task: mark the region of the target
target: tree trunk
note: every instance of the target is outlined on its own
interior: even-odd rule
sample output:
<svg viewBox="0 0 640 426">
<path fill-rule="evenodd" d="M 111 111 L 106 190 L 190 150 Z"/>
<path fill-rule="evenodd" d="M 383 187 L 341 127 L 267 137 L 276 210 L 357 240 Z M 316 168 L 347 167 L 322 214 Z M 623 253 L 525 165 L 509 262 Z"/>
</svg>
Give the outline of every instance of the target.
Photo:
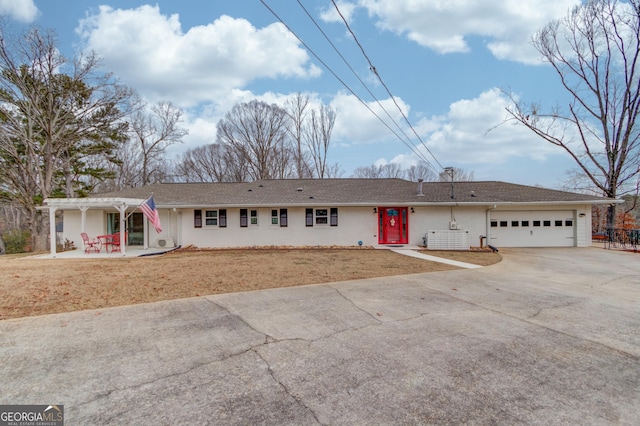
<svg viewBox="0 0 640 426">
<path fill-rule="evenodd" d="M 607 233 L 612 236 L 615 226 L 616 208 L 616 204 L 610 204 L 607 209 L 606 224 Z"/>
<path fill-rule="evenodd" d="M 31 247 L 29 251 L 35 252 L 47 250 L 48 231 L 49 227 L 45 223 L 44 217 L 41 211 L 33 210 L 30 214 L 30 222 L 29 226 L 31 237 L 30 236 L 31 243 Z"/>
</svg>

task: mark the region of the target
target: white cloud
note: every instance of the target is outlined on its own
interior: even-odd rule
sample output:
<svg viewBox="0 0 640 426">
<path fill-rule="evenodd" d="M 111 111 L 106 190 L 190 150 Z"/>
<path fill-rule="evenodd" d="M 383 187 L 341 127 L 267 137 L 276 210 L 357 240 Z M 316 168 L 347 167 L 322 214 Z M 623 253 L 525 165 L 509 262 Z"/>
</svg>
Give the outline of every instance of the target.
<svg viewBox="0 0 640 426">
<path fill-rule="evenodd" d="M 441 53 L 466 52 L 470 49 L 466 39 L 474 35 L 484 38 L 487 48 L 499 59 L 507 59 L 537 65 L 539 56 L 529 42 L 535 32 L 550 21 L 565 16 L 570 8 L 581 3 L 580 0 L 487 0 L 480 2 L 473 0 L 452 0 L 448 1 L 436 0 L 358 0 L 358 5 L 366 9 L 370 15 L 378 19 L 377 25 L 382 29 L 403 35 L 421 45 Z"/>
<path fill-rule="evenodd" d="M 563 154 L 561 151 L 537 137 L 528 129 L 505 121 L 507 114 L 504 108 L 511 102 L 499 89 L 495 88 L 480 94 L 477 98 L 457 101 L 451 104 L 449 110 L 445 115 L 424 119 L 414 126 L 424 143 L 412 138 L 414 144 L 424 157 L 435 166 L 436 162 L 426 148 L 443 164 L 457 166 L 474 170 L 482 167 L 499 165 L 518 160 L 543 162 L 554 156 Z M 415 154 L 400 154 L 389 160 L 382 158 L 377 160 L 381 164 L 388 162 L 401 164 L 406 167 L 417 163 L 419 157 Z M 351 125 L 356 128 L 367 127 L 372 124 L 352 121 Z M 386 140 L 391 140 L 386 132 Z M 399 150 L 401 141 L 397 141 Z"/>
<path fill-rule="evenodd" d="M 338 93 L 330 103 L 331 108 L 337 111 L 333 134 L 334 139 L 342 143 L 355 144 L 375 143 L 387 140 L 394 137 L 390 129 L 402 136 L 401 131 L 389 120 L 390 115 L 396 123 L 404 124 L 404 119 L 392 99 L 380 100 L 382 107 L 376 102 L 367 102 L 368 109 L 355 96 L 344 93 Z M 410 109 L 399 97 L 396 101 L 406 115 Z M 384 120 L 389 127 L 382 123 L 380 119 Z"/>
<path fill-rule="evenodd" d="M 16 20 L 22 22 L 29 23 L 35 20 L 39 13 L 38 9 L 32 0 L 0 0 L 0 15 L 7 15 Z"/>
<path fill-rule="evenodd" d="M 340 12 L 339 14 L 333 4 L 321 11 L 320 16 L 323 21 L 328 22 L 343 22 L 342 18 L 343 16 L 347 22 L 351 22 L 353 14 L 356 8 L 356 5 L 352 3 L 343 0 L 343 1 L 338 0 L 336 3 Z"/>
<path fill-rule="evenodd" d="M 524 127 L 504 122 L 507 117 L 505 107 L 509 105 L 509 100 L 499 89 L 495 88 L 480 94 L 477 98 L 457 101 L 451 104 L 448 113 L 444 116 L 432 118 L 421 124 L 435 129 L 428 137 L 426 144 L 435 155 L 445 161 L 461 164 L 501 164 L 516 158 L 527 158 L 535 160 L 545 160 L 548 156 L 560 153 L 557 148 L 545 142 Z"/>
<path fill-rule="evenodd" d="M 115 9 L 102 5 L 97 13 L 91 14 L 82 20 L 77 30 L 87 48 L 95 51 L 103 60 L 106 67 L 151 100 L 171 99 L 175 103 L 184 107 L 207 101 L 214 101 L 224 93 L 244 86 L 256 79 L 285 77 L 308 78 L 319 76 L 320 70 L 310 63 L 308 55 L 295 38 L 283 25 L 277 23 L 258 29 L 245 19 L 238 19 L 223 15 L 208 25 L 192 27 L 183 33 L 178 14 L 168 16 L 162 15 L 158 6 L 145 5 L 134 9 Z"/>
</svg>

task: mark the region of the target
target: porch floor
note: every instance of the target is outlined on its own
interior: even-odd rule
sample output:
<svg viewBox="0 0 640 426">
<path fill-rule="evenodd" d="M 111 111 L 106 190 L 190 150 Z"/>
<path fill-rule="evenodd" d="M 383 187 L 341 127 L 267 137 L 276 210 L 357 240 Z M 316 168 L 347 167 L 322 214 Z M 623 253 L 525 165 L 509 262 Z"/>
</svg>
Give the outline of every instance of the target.
<svg viewBox="0 0 640 426">
<path fill-rule="evenodd" d="M 57 252 L 54 256 L 50 253 L 33 256 L 39 258 L 54 258 L 59 259 L 70 258 L 113 258 L 136 257 L 162 254 L 173 250 L 176 248 L 154 248 L 150 247 L 145 249 L 141 246 L 127 246 L 124 253 L 117 252 L 113 253 L 106 253 L 104 250 L 98 253 L 85 253 L 83 249 L 79 248 L 75 250 L 61 252 Z"/>
</svg>

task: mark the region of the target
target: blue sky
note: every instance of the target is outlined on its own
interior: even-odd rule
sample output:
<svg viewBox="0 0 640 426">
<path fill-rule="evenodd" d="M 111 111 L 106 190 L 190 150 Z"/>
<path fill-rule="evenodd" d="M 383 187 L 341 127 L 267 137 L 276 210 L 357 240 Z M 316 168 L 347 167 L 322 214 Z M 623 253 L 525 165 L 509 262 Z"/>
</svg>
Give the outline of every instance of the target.
<svg viewBox="0 0 640 426">
<path fill-rule="evenodd" d="M 0 13 L 7 18 L 12 31 L 34 25 L 55 30 L 60 39 L 60 49 L 68 55 L 87 49 L 95 51 L 107 69 L 150 102 L 170 101 L 184 109 L 188 136 L 167 154 L 174 158 L 186 149 L 214 142 L 217 121 L 237 103 L 257 99 L 280 104 L 299 91 L 336 109 L 337 115 L 328 162 L 339 163 L 348 178 L 356 167 L 395 162 L 406 168 L 420 159 L 405 143 L 418 149 L 434 166 L 452 166 L 475 172 L 475 180 L 495 180 L 557 188 L 567 180 L 567 172 L 575 167 L 567 155 L 521 127 L 507 124 L 494 128 L 506 118 L 504 90 L 510 90 L 521 99 L 550 105 L 568 102 L 551 67 L 542 64 L 529 42 L 534 32 L 552 19 L 561 18 L 580 0 L 367 0 L 340 0 L 335 2 L 366 53 L 420 138 L 405 130 L 412 140 L 403 142 L 362 105 L 354 93 L 384 118 L 370 90 L 400 125 L 407 124 L 374 74 L 357 44 L 347 30 L 331 0 L 264 0 L 312 51 L 307 50 L 259 0 L 218 1 L 214 0 L 158 1 L 151 3 L 134 0 L 20 0 L 0 0 Z M 366 86 L 354 76 L 303 9 L 307 10 Z M 313 54 L 329 66 L 329 71 Z"/>
</svg>

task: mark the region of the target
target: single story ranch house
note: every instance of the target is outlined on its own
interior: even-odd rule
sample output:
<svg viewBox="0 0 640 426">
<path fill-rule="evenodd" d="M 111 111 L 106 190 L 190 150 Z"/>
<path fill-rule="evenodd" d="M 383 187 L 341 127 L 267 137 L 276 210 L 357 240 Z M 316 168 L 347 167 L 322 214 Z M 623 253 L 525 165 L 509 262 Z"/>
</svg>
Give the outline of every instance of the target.
<svg viewBox="0 0 640 426">
<path fill-rule="evenodd" d="M 126 238 L 125 246 L 158 247 L 193 246 L 201 248 L 217 248 L 273 246 L 381 246 L 418 245 L 433 249 L 464 249 L 486 245 L 497 247 L 580 247 L 591 245 L 591 205 L 619 202 L 612 199 L 495 181 L 435 182 L 415 182 L 399 179 L 298 179 L 229 183 L 162 183 L 84 198 L 44 200 L 51 215 L 63 211 L 63 237 L 82 247 L 81 233 L 86 231 L 90 236 L 118 233 Z M 151 196 L 154 200 L 163 230 L 158 234 L 137 207 Z"/>
</svg>

